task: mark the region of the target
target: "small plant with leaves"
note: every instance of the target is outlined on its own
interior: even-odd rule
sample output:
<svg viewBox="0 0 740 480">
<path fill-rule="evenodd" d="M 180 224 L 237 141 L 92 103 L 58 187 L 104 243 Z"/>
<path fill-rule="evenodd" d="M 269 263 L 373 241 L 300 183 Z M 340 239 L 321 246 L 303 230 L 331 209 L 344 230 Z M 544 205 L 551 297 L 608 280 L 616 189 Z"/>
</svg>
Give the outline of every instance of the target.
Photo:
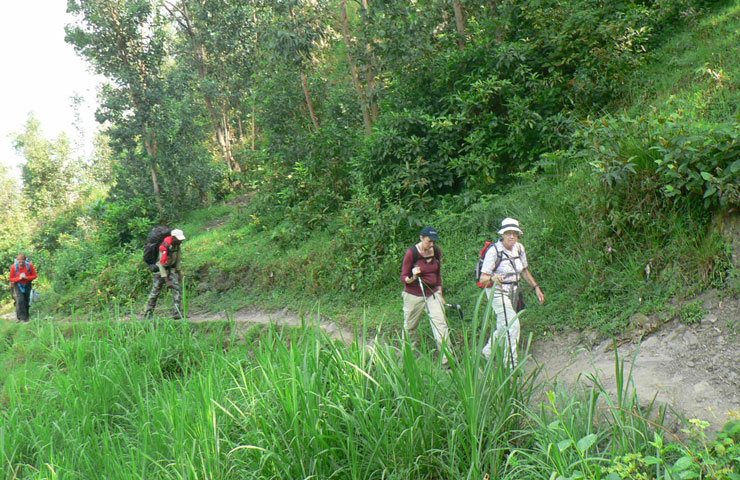
<svg viewBox="0 0 740 480">
<path fill-rule="evenodd" d="M 700 301 L 694 301 L 684 306 L 679 312 L 679 319 L 682 323 L 689 324 L 695 324 L 700 322 L 704 316 L 706 312 L 702 305 Z"/>
</svg>

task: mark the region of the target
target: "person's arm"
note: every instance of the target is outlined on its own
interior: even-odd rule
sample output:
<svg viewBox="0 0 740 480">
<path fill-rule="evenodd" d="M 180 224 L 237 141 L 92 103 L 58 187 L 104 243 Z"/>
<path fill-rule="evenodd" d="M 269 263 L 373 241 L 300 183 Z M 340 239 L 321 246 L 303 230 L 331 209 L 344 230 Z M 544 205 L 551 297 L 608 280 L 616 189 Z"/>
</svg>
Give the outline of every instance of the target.
<svg viewBox="0 0 740 480">
<path fill-rule="evenodd" d="M 411 250 L 412 249 L 408 249 L 405 255 L 403 260 L 401 274 L 400 278 L 403 284 L 410 284 L 416 282 L 421 269 L 418 267 L 413 266 L 413 254 Z"/>
<path fill-rule="evenodd" d="M 156 265 L 158 267 L 161 278 L 167 278 L 167 273 L 165 267 L 168 257 L 167 251 L 167 247 L 163 244 L 159 245 L 159 259 Z"/>
<path fill-rule="evenodd" d="M 12 265 L 10 271 L 10 279 L 9 277 L 10 282 L 16 283 L 20 281 L 16 273 L 15 265 Z"/>
<path fill-rule="evenodd" d="M 439 280 L 439 289 L 438 291 L 440 295 L 442 303 L 445 303 L 443 289 L 442 265 L 442 252 L 440 247 L 439 247 L 434 246 L 439 249 L 438 250 L 438 254 L 439 258 L 438 258 L 440 269 L 439 267 L 439 272 L 438 276 Z"/>
<path fill-rule="evenodd" d="M 26 278 L 27 281 L 30 282 L 36 279 L 38 276 L 35 270 L 34 264 L 29 262 L 29 273 Z"/>
<path fill-rule="evenodd" d="M 484 260 L 481 271 L 480 282 L 484 287 L 488 288 L 492 287 L 494 283 L 501 283 L 503 279 L 502 275 L 495 275 L 493 272 L 496 262 L 493 258 L 498 257 L 498 252 L 496 249 L 495 245 L 491 245 L 487 251 Z"/>
<path fill-rule="evenodd" d="M 531 273 L 528 268 L 523 270 L 521 274 L 522 278 L 526 280 L 528 284 L 534 288 L 538 298 L 540 304 L 543 305 L 545 302 L 545 297 L 542 289 L 536 281 Z"/>
</svg>

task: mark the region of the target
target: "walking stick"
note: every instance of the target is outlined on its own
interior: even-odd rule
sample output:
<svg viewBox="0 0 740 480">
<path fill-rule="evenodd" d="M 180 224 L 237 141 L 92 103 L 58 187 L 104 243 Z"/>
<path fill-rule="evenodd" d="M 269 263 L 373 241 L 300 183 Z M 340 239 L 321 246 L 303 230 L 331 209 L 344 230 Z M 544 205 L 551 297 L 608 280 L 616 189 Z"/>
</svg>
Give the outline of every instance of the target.
<svg viewBox="0 0 740 480">
<path fill-rule="evenodd" d="M 421 276 L 419 276 L 418 279 L 424 300 L 425 306 L 425 310 L 428 315 L 431 316 L 427 302 L 427 299 L 424 290 L 424 285 L 422 281 Z"/>
</svg>

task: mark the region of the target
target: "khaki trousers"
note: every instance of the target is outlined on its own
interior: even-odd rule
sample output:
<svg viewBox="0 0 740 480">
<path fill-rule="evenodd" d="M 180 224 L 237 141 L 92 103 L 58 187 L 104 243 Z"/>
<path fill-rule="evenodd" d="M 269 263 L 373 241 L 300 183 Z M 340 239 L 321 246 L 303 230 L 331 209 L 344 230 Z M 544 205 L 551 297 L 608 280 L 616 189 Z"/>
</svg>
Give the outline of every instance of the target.
<svg viewBox="0 0 740 480">
<path fill-rule="evenodd" d="M 448 326 L 446 320 L 444 307 L 440 295 L 436 293 L 426 297 L 426 301 L 429 311 L 430 322 L 437 347 L 441 352 L 443 346 L 448 348 L 449 332 Z M 419 325 L 422 315 L 425 311 L 425 301 L 423 296 L 418 296 L 402 291 L 404 319 L 404 334 L 405 338 L 410 338 L 414 337 Z M 447 363 L 447 357 L 443 354 L 442 361 L 443 365 Z M 411 343 L 416 344 L 415 340 Z"/>
</svg>

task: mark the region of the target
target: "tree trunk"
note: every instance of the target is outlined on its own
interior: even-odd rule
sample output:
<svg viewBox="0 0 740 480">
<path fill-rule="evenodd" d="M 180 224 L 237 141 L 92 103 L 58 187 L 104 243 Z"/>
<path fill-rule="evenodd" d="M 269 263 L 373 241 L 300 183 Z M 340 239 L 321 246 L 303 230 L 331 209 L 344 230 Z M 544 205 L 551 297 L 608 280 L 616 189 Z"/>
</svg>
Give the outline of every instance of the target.
<svg viewBox="0 0 740 480">
<path fill-rule="evenodd" d="M 256 97 L 253 97 L 252 102 L 251 129 L 251 147 L 252 151 L 256 151 L 256 139 L 257 133 L 256 118 L 257 102 Z M 255 57 L 259 60 L 259 30 L 255 34 Z M 253 20 L 255 25 L 259 24 L 256 12 L 253 15 Z"/>
<path fill-rule="evenodd" d="M 145 147 L 150 158 L 150 169 L 152 180 L 154 195 L 160 217 L 163 215 L 164 211 L 161 201 L 161 192 L 156 171 L 157 145 L 155 134 L 151 130 L 150 126 L 144 125 L 143 127 Z"/>
<path fill-rule="evenodd" d="M 368 136 L 372 134 L 372 120 L 368 106 L 367 96 L 360 81 L 359 71 L 351 53 L 351 39 L 349 27 L 349 22 L 346 7 L 346 0 L 341 0 L 340 5 L 340 9 L 342 28 L 346 51 L 347 58 L 352 77 L 352 81 L 358 95 L 358 99 L 362 114 L 366 133 Z"/>
<path fill-rule="evenodd" d="M 253 102 L 252 108 L 251 129 L 251 147 L 252 151 L 256 151 L 256 138 L 257 134 L 256 119 L 256 98 Z"/>
<path fill-rule="evenodd" d="M 219 147 L 221 159 L 227 166 L 229 170 L 234 171 L 235 162 L 234 161 L 229 132 L 228 111 L 228 107 L 222 102 L 214 102 L 214 99 L 202 89 L 202 92 L 214 133 L 216 141 Z M 208 57 L 207 53 L 203 44 L 195 31 L 188 10 L 186 2 L 183 1 L 179 10 L 182 16 L 182 21 L 179 22 L 190 40 L 198 74 L 201 81 L 208 79 L 208 71 L 207 67 Z M 172 7 L 169 7 L 170 14 L 174 16 Z"/>
<path fill-rule="evenodd" d="M 452 0 L 453 8 L 455 17 L 456 27 L 458 38 L 458 48 L 463 51 L 465 47 L 466 29 L 465 24 L 464 14 L 460 0 Z"/>
<path fill-rule="evenodd" d="M 308 88 L 307 75 L 301 70 L 301 83 L 305 98 L 311 120 L 314 127 L 317 132 L 320 127 L 317 117 L 315 113 L 313 102 Z"/>
<path fill-rule="evenodd" d="M 374 53 L 373 48 L 371 43 L 367 43 L 366 48 L 366 53 L 369 60 L 366 70 L 366 80 L 367 88 L 366 92 L 370 117 L 373 124 L 379 119 L 379 107 L 377 97 L 376 83 L 377 59 Z M 370 14 L 369 5 L 367 0 L 362 0 L 362 5 L 368 18 Z"/>
</svg>

